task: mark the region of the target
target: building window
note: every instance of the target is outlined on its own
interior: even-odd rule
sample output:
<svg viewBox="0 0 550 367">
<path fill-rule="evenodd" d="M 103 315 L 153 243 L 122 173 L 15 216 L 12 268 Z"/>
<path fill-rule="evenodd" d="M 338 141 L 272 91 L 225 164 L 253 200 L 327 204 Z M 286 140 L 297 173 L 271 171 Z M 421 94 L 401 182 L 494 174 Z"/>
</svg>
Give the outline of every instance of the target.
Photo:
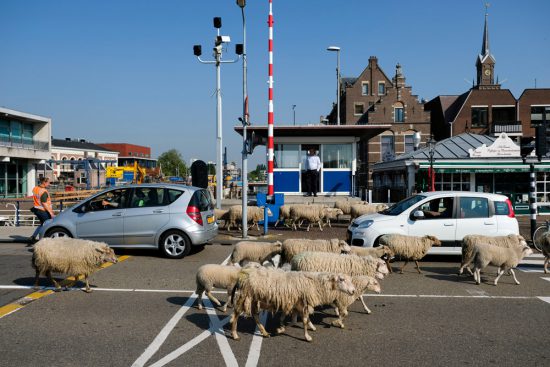
<svg viewBox="0 0 550 367">
<path fill-rule="evenodd" d="M 406 153 L 414 151 L 414 144 L 413 135 L 405 135 L 404 138 L 404 153 Z"/>
<path fill-rule="evenodd" d="M 352 148 L 351 144 L 324 144 L 322 158 L 323 168 L 334 168 L 347 169 L 351 168 L 352 154 Z"/>
<path fill-rule="evenodd" d="M 531 106 L 531 123 L 532 127 L 534 127 L 538 126 L 544 121 L 550 121 L 550 106 Z"/>
<path fill-rule="evenodd" d="M 276 168 L 298 168 L 300 159 L 299 158 L 299 144 L 275 144 L 274 159 L 274 164 Z"/>
<path fill-rule="evenodd" d="M 394 122 L 404 122 L 404 116 L 403 107 L 395 107 L 394 110 Z"/>
<path fill-rule="evenodd" d="M 471 127 L 474 128 L 479 127 L 483 127 L 481 128 L 487 127 L 488 119 L 488 107 L 472 107 L 472 115 L 471 120 L 472 122 Z"/>
<path fill-rule="evenodd" d="M 385 95 L 385 82 L 378 82 L 378 95 Z"/>
<path fill-rule="evenodd" d="M 367 82 L 362 82 L 362 95 L 365 96 L 369 95 L 369 83 Z"/>
<path fill-rule="evenodd" d="M 354 114 L 357 115 L 363 115 L 364 111 L 364 105 L 361 103 L 355 103 L 354 106 Z"/>
<path fill-rule="evenodd" d="M 511 123 L 515 122 L 515 109 L 514 105 L 509 107 L 493 107 L 492 110 L 492 122 L 495 123 Z"/>
<path fill-rule="evenodd" d="M 394 137 L 393 135 L 390 135 L 386 136 L 382 136 L 381 139 L 381 159 L 383 162 L 393 160 L 395 156 L 395 150 Z"/>
</svg>

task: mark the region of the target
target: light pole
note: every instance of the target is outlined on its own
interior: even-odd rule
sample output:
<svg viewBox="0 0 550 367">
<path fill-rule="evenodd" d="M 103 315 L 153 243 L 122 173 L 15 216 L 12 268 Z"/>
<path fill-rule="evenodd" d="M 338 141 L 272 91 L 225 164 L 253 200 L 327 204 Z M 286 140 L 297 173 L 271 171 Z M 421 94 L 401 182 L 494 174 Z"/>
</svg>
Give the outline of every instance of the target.
<svg viewBox="0 0 550 367">
<path fill-rule="evenodd" d="M 201 45 L 193 45 L 194 54 L 201 63 L 208 64 L 215 64 L 216 68 L 216 84 L 217 106 L 217 127 L 216 176 L 216 208 L 221 210 L 222 192 L 223 181 L 222 166 L 222 110 L 221 87 L 221 72 L 220 65 L 223 63 L 233 63 L 239 60 L 228 60 L 222 61 L 223 45 L 230 42 L 230 37 L 221 35 L 220 36 L 221 20 L 220 16 L 213 19 L 214 26 L 217 30 L 217 34 L 213 55 L 216 60 L 206 61 L 201 59 L 202 49 Z"/>
<path fill-rule="evenodd" d="M 429 171 L 429 191 L 435 191 L 435 176 L 433 168 L 433 164 L 435 149 L 436 142 L 433 138 L 433 134 L 432 134 L 429 141 L 427 142 L 429 149 L 430 166 Z"/>
<path fill-rule="evenodd" d="M 296 116 L 295 111 L 296 105 L 294 105 L 296 104 L 292 105 L 293 115 L 293 124 L 295 127 L 296 123 Z"/>
<path fill-rule="evenodd" d="M 337 66 L 336 70 L 337 78 L 337 105 L 336 109 L 337 119 L 337 125 L 340 125 L 340 47 L 336 46 L 330 46 L 326 49 L 329 51 L 333 51 L 337 52 Z"/>
<path fill-rule="evenodd" d="M 419 148 L 421 141 L 421 133 L 417 131 L 413 135 L 413 141 L 414 151 L 415 151 Z"/>
<path fill-rule="evenodd" d="M 246 0 L 237 0 L 236 3 L 241 8 L 243 29 L 243 41 L 242 48 L 237 47 L 237 54 L 242 54 L 243 66 L 243 109 L 241 121 L 243 126 L 243 138 L 242 161 L 242 170 L 241 174 L 242 182 L 242 238 L 245 239 L 248 237 L 247 232 L 248 228 L 247 225 L 248 221 L 247 216 L 247 203 L 248 201 L 247 196 L 248 190 L 247 167 L 247 157 L 248 153 L 247 138 L 247 127 L 250 123 L 248 113 L 247 79 L 247 67 L 246 44 L 246 26 L 244 9 L 246 5 Z"/>
</svg>

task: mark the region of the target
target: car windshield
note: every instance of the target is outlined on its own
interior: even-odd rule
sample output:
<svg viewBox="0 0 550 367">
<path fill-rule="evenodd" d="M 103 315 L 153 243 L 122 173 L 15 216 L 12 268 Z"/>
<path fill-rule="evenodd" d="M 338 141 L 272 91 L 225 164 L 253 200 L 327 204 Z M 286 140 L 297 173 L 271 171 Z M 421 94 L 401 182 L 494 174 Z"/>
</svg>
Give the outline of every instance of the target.
<svg viewBox="0 0 550 367">
<path fill-rule="evenodd" d="M 386 215 L 396 216 L 400 214 L 404 211 L 417 203 L 422 200 L 426 198 L 426 196 L 422 195 L 414 195 L 414 196 L 404 199 L 381 212 L 379 213 Z"/>
</svg>

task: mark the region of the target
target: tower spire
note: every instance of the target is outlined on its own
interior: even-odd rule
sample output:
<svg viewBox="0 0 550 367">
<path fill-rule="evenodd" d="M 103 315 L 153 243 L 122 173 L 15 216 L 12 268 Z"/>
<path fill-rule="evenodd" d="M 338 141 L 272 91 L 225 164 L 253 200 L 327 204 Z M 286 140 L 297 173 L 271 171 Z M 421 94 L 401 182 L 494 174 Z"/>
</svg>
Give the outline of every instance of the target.
<svg viewBox="0 0 550 367">
<path fill-rule="evenodd" d="M 488 24 L 488 9 L 490 5 L 489 3 L 485 3 L 485 20 L 483 38 L 481 54 L 483 56 L 489 54 L 489 45 Z"/>
</svg>

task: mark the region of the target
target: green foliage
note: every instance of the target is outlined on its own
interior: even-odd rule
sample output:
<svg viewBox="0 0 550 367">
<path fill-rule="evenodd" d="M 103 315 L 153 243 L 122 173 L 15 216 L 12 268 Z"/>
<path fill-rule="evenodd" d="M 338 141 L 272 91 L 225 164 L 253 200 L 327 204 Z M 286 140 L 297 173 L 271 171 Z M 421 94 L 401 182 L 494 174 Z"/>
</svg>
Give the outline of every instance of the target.
<svg viewBox="0 0 550 367">
<path fill-rule="evenodd" d="M 264 181 L 265 179 L 265 173 L 267 170 L 267 168 L 265 164 L 261 164 L 257 165 L 256 169 L 250 172 L 248 176 L 250 181 Z"/>
<path fill-rule="evenodd" d="M 181 154 L 178 150 L 174 149 L 170 149 L 170 150 L 161 154 L 158 158 L 158 163 L 161 165 L 164 176 L 177 176 L 184 177 L 188 175 L 188 169 L 183 159 Z"/>
</svg>

